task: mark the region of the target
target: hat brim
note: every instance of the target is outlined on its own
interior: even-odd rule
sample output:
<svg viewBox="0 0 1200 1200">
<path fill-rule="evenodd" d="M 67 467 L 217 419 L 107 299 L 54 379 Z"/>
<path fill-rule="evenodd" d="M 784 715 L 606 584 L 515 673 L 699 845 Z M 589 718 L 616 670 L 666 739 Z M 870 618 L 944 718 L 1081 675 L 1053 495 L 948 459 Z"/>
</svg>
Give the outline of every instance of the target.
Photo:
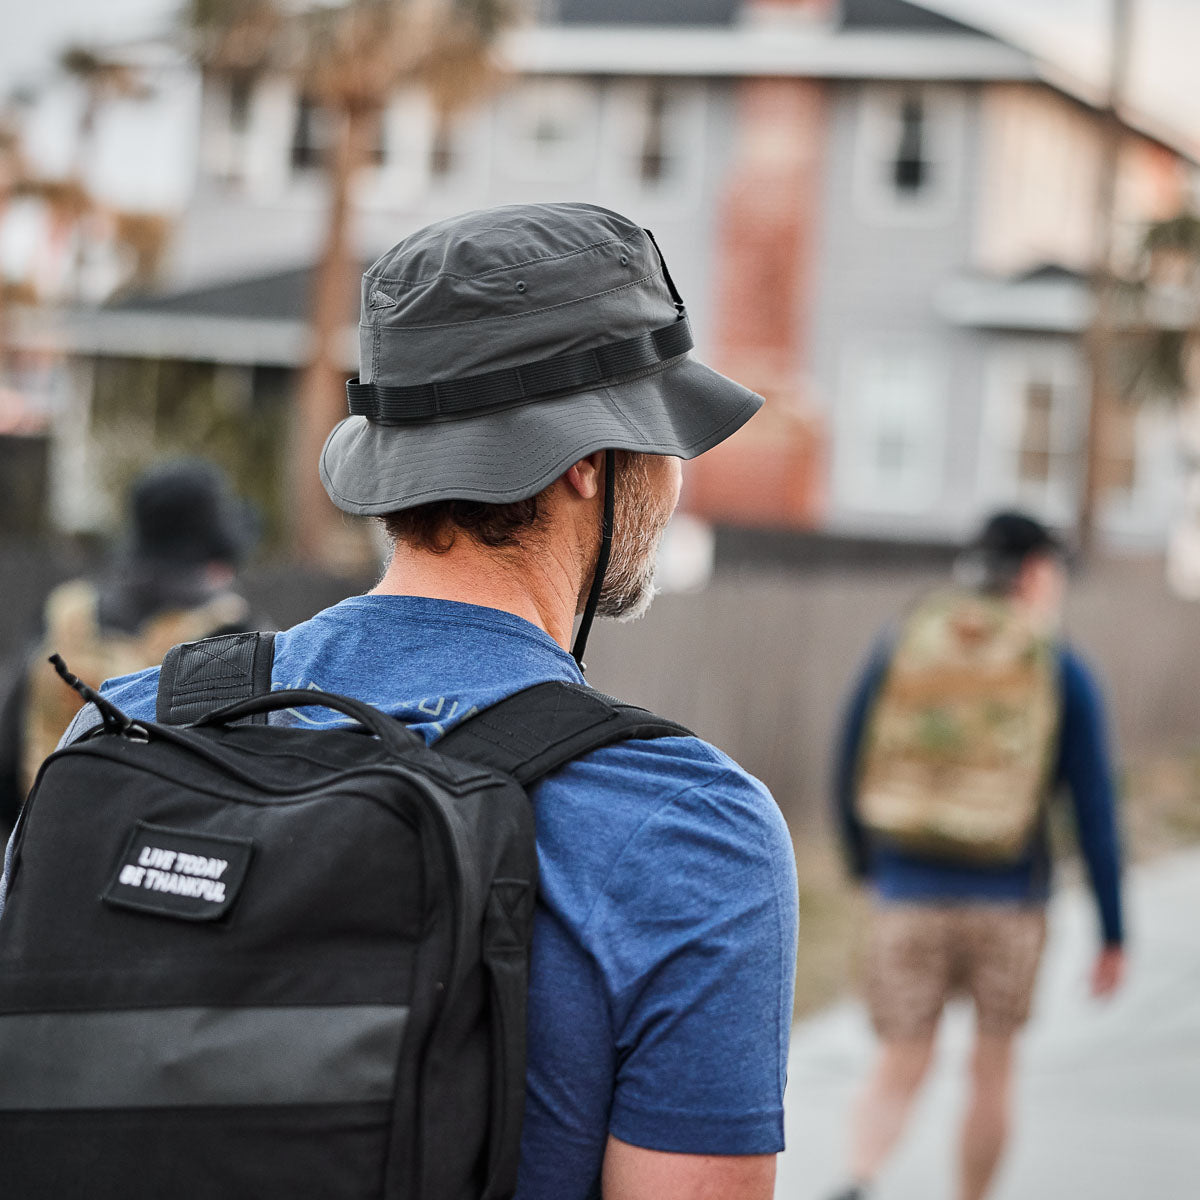
<svg viewBox="0 0 1200 1200">
<path fill-rule="evenodd" d="M 539 493 L 581 458 L 601 449 L 621 449 L 691 459 L 718 444 L 742 426 L 762 405 L 762 397 L 693 359 L 682 358 L 653 373 L 619 383 L 470 418 L 408 426 L 378 424 L 359 416 L 344 419 L 331 433 L 321 454 L 320 477 L 332 501 L 346 513 L 378 515 L 448 498 L 507 504 Z"/>
</svg>

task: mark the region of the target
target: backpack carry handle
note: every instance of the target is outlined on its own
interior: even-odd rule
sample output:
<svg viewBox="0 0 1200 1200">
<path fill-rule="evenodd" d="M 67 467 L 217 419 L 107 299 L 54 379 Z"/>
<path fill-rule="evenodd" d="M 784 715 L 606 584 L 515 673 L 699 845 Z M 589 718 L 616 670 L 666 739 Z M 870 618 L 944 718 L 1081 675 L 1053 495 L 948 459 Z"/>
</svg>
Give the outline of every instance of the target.
<svg viewBox="0 0 1200 1200">
<path fill-rule="evenodd" d="M 193 728 L 227 724 L 248 716 L 299 707 L 321 707 L 336 710 L 352 718 L 376 736 L 394 752 L 404 752 L 416 746 L 424 749 L 426 744 L 423 738 L 409 730 L 403 723 L 368 704 L 346 696 L 317 689 L 285 689 L 258 695 L 218 708 L 191 723 Z"/>
</svg>

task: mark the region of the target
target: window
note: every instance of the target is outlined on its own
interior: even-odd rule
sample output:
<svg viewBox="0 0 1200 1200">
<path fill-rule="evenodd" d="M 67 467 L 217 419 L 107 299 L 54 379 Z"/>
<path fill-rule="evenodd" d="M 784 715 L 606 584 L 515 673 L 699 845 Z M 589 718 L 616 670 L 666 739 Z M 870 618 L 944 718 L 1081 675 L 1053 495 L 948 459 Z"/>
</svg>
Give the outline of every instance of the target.
<svg viewBox="0 0 1200 1200">
<path fill-rule="evenodd" d="M 239 138 L 245 135 L 249 121 L 250 98 L 252 93 L 251 82 L 247 77 L 238 75 L 231 80 L 229 88 L 229 127 L 232 134 Z"/>
<path fill-rule="evenodd" d="M 612 82 L 606 86 L 603 98 L 603 117 L 598 164 L 598 184 L 603 190 L 603 201 L 618 208 L 651 201 L 674 210 L 695 205 L 702 192 L 706 114 L 706 85 L 682 80 L 647 79 Z"/>
<path fill-rule="evenodd" d="M 439 112 L 431 104 L 426 111 L 422 148 L 424 180 L 437 188 L 459 196 L 453 203 L 471 203 L 471 198 L 486 193 L 491 165 L 496 114 L 486 109 L 477 109 L 471 112 Z M 499 113 L 502 140 L 504 110 Z"/>
<path fill-rule="evenodd" d="M 570 80 L 534 80 L 521 85 L 509 99 L 506 124 L 510 148 L 509 163 L 514 174 L 523 178 L 547 181 L 573 181 L 585 176 L 594 164 L 597 138 L 596 93 L 593 85 Z"/>
<path fill-rule="evenodd" d="M 397 90 L 367 131 L 366 162 L 370 169 L 365 173 L 355 201 L 364 208 L 387 211 L 404 209 L 417 202 L 431 180 L 457 169 L 457 155 L 452 155 L 448 138 L 439 146 L 435 138 L 439 118 L 430 99 L 422 88 L 411 86 Z"/>
<path fill-rule="evenodd" d="M 1124 500 L 1131 499 L 1138 486 L 1139 410 L 1130 403 L 1115 403 L 1108 409 L 1103 424 L 1103 457 L 1100 469 L 1100 484 L 1106 492 L 1115 493 Z"/>
<path fill-rule="evenodd" d="M 328 143 L 326 114 L 321 111 L 311 97 L 301 94 L 297 101 L 290 154 L 291 167 L 295 170 L 310 170 L 321 166 Z"/>
<path fill-rule="evenodd" d="M 838 435 L 837 464 L 839 490 L 847 507 L 909 514 L 928 510 L 939 502 L 943 487 L 945 434 L 945 399 L 941 373 L 932 354 L 899 348 L 862 352 L 856 349 L 847 359 L 845 420 Z"/>
<path fill-rule="evenodd" d="M 369 166 L 379 168 L 385 165 L 387 157 L 386 123 L 383 113 L 379 112 L 369 118 L 371 124 L 366 160 Z"/>
<path fill-rule="evenodd" d="M 301 94 L 297 100 L 290 153 L 290 160 L 293 171 L 309 171 L 321 167 L 332 147 L 335 115 L 323 108 L 311 97 Z M 384 112 L 368 116 L 369 127 L 365 132 L 365 162 L 376 168 L 384 166 L 387 158 L 387 125 Z"/>
<path fill-rule="evenodd" d="M 453 172 L 456 162 L 455 146 L 448 120 L 443 114 L 436 117 L 430 144 L 430 173 L 436 179 L 445 178 Z"/>
<path fill-rule="evenodd" d="M 932 166 L 926 158 L 925 111 L 923 100 L 919 95 L 905 96 L 900 108 L 898 137 L 893 166 L 893 184 L 898 194 L 917 194 L 930 183 L 933 174 Z"/>
<path fill-rule="evenodd" d="M 861 215 L 874 223 L 937 224 L 951 218 L 957 198 L 964 139 L 963 98 L 952 89 L 931 87 L 902 88 L 877 86 L 864 88 L 860 105 L 855 160 L 855 198 Z"/>
<path fill-rule="evenodd" d="M 997 350 L 989 363 L 983 429 L 982 479 L 984 490 L 983 503 L 1014 503 L 1028 506 L 1052 521 L 1070 522 L 1077 502 L 1086 407 L 1082 362 L 1077 348 L 1068 343 L 1034 343 Z"/>
<path fill-rule="evenodd" d="M 1083 485 L 1090 396 L 1085 358 L 1078 342 L 1043 340 L 998 347 L 988 360 L 980 471 L 981 505 L 1014 504 L 1028 507 L 1052 522 L 1068 525 L 1076 519 Z M 1103 520 L 1110 532 L 1139 536 L 1166 525 L 1173 504 L 1176 451 L 1171 413 L 1115 403 L 1107 410 L 1103 424 L 1099 484 Z"/>
<path fill-rule="evenodd" d="M 1047 378 L 1036 376 L 1027 380 L 1022 396 L 1023 412 L 1019 447 L 1018 476 L 1021 482 L 1042 486 L 1049 484 L 1054 476 L 1054 443 L 1053 432 L 1054 388 Z"/>
<path fill-rule="evenodd" d="M 639 158 L 639 178 L 643 185 L 656 185 L 670 175 L 672 163 L 668 148 L 666 123 L 667 109 L 667 93 L 664 85 L 657 81 L 648 85 L 645 108 L 645 125 L 641 142 L 641 150 Z"/>
<path fill-rule="evenodd" d="M 207 88 L 204 95 L 201 152 L 204 173 L 230 190 L 238 189 L 246 180 L 251 139 L 253 88 L 250 77 L 234 74 L 223 89 L 214 83 Z"/>
</svg>

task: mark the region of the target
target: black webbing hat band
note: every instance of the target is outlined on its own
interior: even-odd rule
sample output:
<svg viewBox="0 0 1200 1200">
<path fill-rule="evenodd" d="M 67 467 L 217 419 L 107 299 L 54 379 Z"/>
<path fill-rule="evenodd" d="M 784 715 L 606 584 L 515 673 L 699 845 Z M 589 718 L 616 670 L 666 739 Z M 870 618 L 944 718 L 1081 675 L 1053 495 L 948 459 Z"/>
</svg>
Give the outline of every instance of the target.
<svg viewBox="0 0 1200 1200">
<path fill-rule="evenodd" d="M 687 316 L 682 312 L 672 324 L 621 341 L 605 344 L 586 351 L 557 356 L 542 361 L 453 380 L 407 386 L 382 386 L 353 379 L 346 384 L 350 415 L 360 415 L 386 426 L 468 417 L 611 382 L 685 354 L 694 346 Z"/>
</svg>

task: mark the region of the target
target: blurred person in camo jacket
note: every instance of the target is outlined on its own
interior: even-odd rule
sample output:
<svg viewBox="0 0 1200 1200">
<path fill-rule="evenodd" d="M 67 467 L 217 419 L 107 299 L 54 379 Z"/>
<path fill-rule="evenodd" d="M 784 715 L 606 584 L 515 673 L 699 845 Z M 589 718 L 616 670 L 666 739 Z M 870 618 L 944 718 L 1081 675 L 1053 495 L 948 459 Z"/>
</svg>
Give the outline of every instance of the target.
<svg viewBox="0 0 1200 1200">
<path fill-rule="evenodd" d="M 1067 578 L 1064 547 L 1043 524 L 1017 511 L 993 515 L 963 562 L 972 585 L 941 590 L 919 602 L 896 636 L 882 640 L 859 679 L 846 712 L 836 770 L 836 814 L 850 871 L 871 886 L 875 899 L 865 998 L 882 1050 L 853 1114 L 848 1186 L 838 1200 L 864 1200 L 902 1131 L 928 1067 L 943 1006 L 952 995 L 965 992 L 974 1003 L 977 1030 L 959 1163 L 958 1200 L 982 1200 L 989 1190 L 1008 1138 L 1015 1040 L 1027 1019 L 1044 942 L 1051 867 L 1047 825 L 1048 802 L 1061 785 L 1070 792 L 1078 838 L 1097 903 L 1102 944 L 1092 973 L 1092 991 L 1100 997 L 1118 988 L 1124 969 L 1119 843 L 1113 771 L 1100 692 L 1086 664 L 1057 633 Z"/>
<path fill-rule="evenodd" d="M 201 459 L 175 459 L 150 468 L 136 480 L 129 495 L 127 539 L 100 580 L 74 579 L 55 588 L 45 602 L 42 619 L 43 634 L 34 651 L 21 653 L 0 681 L 0 838 L 7 839 L 42 760 L 53 750 L 79 707 L 79 695 L 65 685 L 45 660 L 52 653 L 60 653 L 79 676 L 96 687 L 105 679 L 156 664 L 173 644 L 251 628 L 249 605 L 233 588 L 237 569 L 254 543 L 256 522 L 248 507 L 235 498 L 222 471 Z"/>
</svg>

